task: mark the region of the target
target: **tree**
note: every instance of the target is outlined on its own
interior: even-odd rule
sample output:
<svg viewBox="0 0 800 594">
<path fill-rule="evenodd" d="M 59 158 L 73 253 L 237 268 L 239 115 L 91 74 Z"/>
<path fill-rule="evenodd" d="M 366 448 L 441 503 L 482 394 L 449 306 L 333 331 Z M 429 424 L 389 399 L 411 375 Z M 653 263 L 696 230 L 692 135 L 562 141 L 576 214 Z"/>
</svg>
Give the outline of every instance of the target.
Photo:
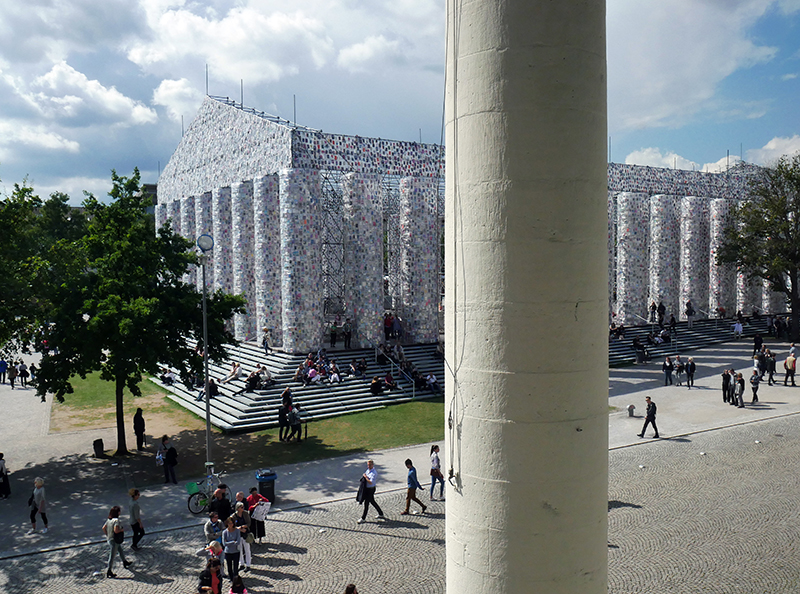
<svg viewBox="0 0 800 594">
<path fill-rule="evenodd" d="M 717 264 L 736 263 L 750 279 L 766 279 L 774 291 L 784 293 L 791 308 L 792 322 L 792 340 L 798 341 L 800 314 L 800 222 L 800 154 L 793 157 L 782 156 L 774 166 L 761 169 L 751 180 L 748 199 L 735 208 L 734 215 L 736 223 L 727 230 L 721 247 L 717 255 Z"/>
<path fill-rule="evenodd" d="M 48 252 L 61 241 L 73 241 L 84 233 L 85 221 L 81 213 L 68 206 L 69 196 L 56 192 L 44 203 L 24 181 L 22 185 L 15 184 L 13 194 L 0 202 L 0 220 L 4 221 L 0 229 L 0 244 L 3 248 L 0 264 L 0 343 L 4 351 L 15 352 L 26 349 L 35 329 L 34 321 L 39 303 L 37 284 L 34 280 L 37 268 L 41 270 L 41 262 L 47 259 Z"/>
<path fill-rule="evenodd" d="M 105 205 L 89 194 L 84 204 L 88 222 L 86 232 L 78 241 L 60 241 L 40 264 L 38 271 L 46 303 L 41 310 L 41 333 L 49 348 L 43 353 L 36 392 L 42 397 L 51 391 L 59 401 L 73 391 L 69 378 L 99 371 L 102 379 L 114 382 L 116 401 L 117 455 L 127 454 L 123 411 L 123 391 L 126 386 L 136 396 L 141 394 L 139 386 L 143 374 L 157 374 L 162 363 L 177 368 L 185 381 L 191 372 L 200 370 L 201 358 L 192 346 L 202 338 L 202 297 L 193 286 L 183 282 L 182 277 L 196 258 L 189 241 L 177 235 L 167 225 L 156 234 L 154 217 L 146 212 L 151 199 L 140 191 L 138 169 L 128 178 L 112 173 L 111 203 Z M 209 298 L 209 357 L 218 361 L 226 357 L 225 346 L 235 341 L 224 322 L 243 308 L 244 299 L 218 292 Z"/>
</svg>

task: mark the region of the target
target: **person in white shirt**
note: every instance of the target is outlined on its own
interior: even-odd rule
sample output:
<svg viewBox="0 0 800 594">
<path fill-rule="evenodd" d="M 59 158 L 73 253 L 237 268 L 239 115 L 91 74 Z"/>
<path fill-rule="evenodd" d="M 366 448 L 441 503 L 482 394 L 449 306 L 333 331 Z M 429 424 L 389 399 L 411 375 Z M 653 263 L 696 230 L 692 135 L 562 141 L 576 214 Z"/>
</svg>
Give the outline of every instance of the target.
<svg viewBox="0 0 800 594">
<path fill-rule="evenodd" d="M 362 517 L 358 520 L 358 524 L 364 523 L 368 512 L 369 505 L 372 504 L 378 512 L 377 519 L 385 519 L 382 510 L 375 500 L 374 497 L 377 486 L 377 472 L 374 466 L 373 460 L 367 460 L 367 469 L 361 477 L 365 482 L 363 490 L 363 510 Z"/>
</svg>

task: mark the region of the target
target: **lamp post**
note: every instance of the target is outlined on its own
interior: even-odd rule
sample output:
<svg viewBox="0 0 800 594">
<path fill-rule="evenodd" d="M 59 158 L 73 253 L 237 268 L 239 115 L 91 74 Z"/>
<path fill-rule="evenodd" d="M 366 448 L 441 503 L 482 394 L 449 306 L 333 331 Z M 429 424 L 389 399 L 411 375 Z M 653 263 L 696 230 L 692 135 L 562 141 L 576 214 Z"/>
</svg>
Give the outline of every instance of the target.
<svg viewBox="0 0 800 594">
<path fill-rule="evenodd" d="M 213 471 L 213 464 L 211 461 L 211 432 L 210 409 L 210 399 L 208 361 L 208 339 L 207 306 L 206 267 L 208 257 L 207 252 L 213 250 L 214 242 L 213 238 L 207 234 L 202 234 L 198 238 L 196 243 L 201 252 L 200 258 L 200 262 L 202 270 L 202 304 L 203 326 L 203 352 L 205 396 L 206 428 L 206 475 Z"/>
</svg>

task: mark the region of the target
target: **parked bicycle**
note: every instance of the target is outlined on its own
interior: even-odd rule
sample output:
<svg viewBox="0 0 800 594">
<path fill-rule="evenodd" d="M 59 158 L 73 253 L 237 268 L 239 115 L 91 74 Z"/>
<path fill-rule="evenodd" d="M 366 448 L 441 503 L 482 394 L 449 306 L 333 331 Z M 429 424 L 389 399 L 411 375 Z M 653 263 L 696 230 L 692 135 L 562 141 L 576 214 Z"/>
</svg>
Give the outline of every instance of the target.
<svg viewBox="0 0 800 594">
<path fill-rule="evenodd" d="M 206 469 L 207 475 L 204 480 L 197 482 L 194 481 L 187 483 L 186 488 L 189 495 L 187 504 L 190 512 L 196 515 L 200 514 L 206 511 L 213 497 L 214 493 L 220 484 L 220 477 L 224 475 L 224 470 L 217 473 L 214 472 L 213 463 L 206 463 Z"/>
</svg>

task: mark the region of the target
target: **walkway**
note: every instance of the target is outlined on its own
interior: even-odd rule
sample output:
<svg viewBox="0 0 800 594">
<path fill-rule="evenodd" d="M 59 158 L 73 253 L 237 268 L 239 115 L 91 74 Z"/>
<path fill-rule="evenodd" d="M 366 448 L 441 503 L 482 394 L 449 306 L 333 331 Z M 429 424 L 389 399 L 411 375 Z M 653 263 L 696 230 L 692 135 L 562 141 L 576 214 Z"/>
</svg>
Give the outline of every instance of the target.
<svg viewBox="0 0 800 594">
<path fill-rule="evenodd" d="M 800 561 L 792 552 L 800 522 L 793 503 L 800 448 L 800 388 L 761 386 L 760 406 L 740 409 L 721 403 L 719 374 L 724 366 L 748 372 L 752 345 L 738 342 L 694 355 L 699 368 L 695 388 L 664 387 L 659 362 L 610 371 L 609 404 L 618 409 L 609 416 L 610 473 L 609 506 L 609 580 L 611 592 L 796 592 Z M 111 460 L 95 461 L 88 457 L 89 446 L 96 435 L 113 443 L 113 435 L 102 431 L 65 435 L 47 435 L 47 406 L 35 400 L 31 391 L 13 391 L 0 384 L 0 402 L 15 414 L 3 416 L 0 446 L 12 470 L 13 498 L 0 504 L 0 589 L 5 592 L 163 592 L 192 591 L 200 563 L 193 553 L 201 544 L 199 521 L 186 510 L 183 486 L 146 488 L 141 501 L 148 532 L 145 549 L 135 554 L 136 572 L 118 571 L 121 579 L 112 582 L 93 573 L 103 569 L 105 548 L 99 529 L 111 504 L 125 505 L 129 483 L 124 467 Z M 427 516 L 399 517 L 405 481 L 404 458 L 411 457 L 425 476 L 429 445 L 424 445 L 373 454 L 382 475 L 378 500 L 391 520 L 357 525 L 358 509 L 352 498 L 365 456 L 348 457 L 278 468 L 278 511 L 269 518 L 268 544 L 259 549 L 250 579 L 251 591 L 338 593 L 352 579 L 362 592 L 444 592 L 444 503 L 433 502 Z M 52 529 L 48 535 L 25 536 L 27 487 L 37 474 L 47 477 Z M 646 394 L 657 403 L 660 440 L 638 438 Z M 225 478 L 234 490 L 244 490 L 255 483 L 251 471 Z M 634 403 L 638 418 L 629 419 L 624 407 Z M 781 344 L 776 350 L 781 357 L 787 348 Z M 753 571 L 736 571 L 742 563 Z"/>
</svg>

